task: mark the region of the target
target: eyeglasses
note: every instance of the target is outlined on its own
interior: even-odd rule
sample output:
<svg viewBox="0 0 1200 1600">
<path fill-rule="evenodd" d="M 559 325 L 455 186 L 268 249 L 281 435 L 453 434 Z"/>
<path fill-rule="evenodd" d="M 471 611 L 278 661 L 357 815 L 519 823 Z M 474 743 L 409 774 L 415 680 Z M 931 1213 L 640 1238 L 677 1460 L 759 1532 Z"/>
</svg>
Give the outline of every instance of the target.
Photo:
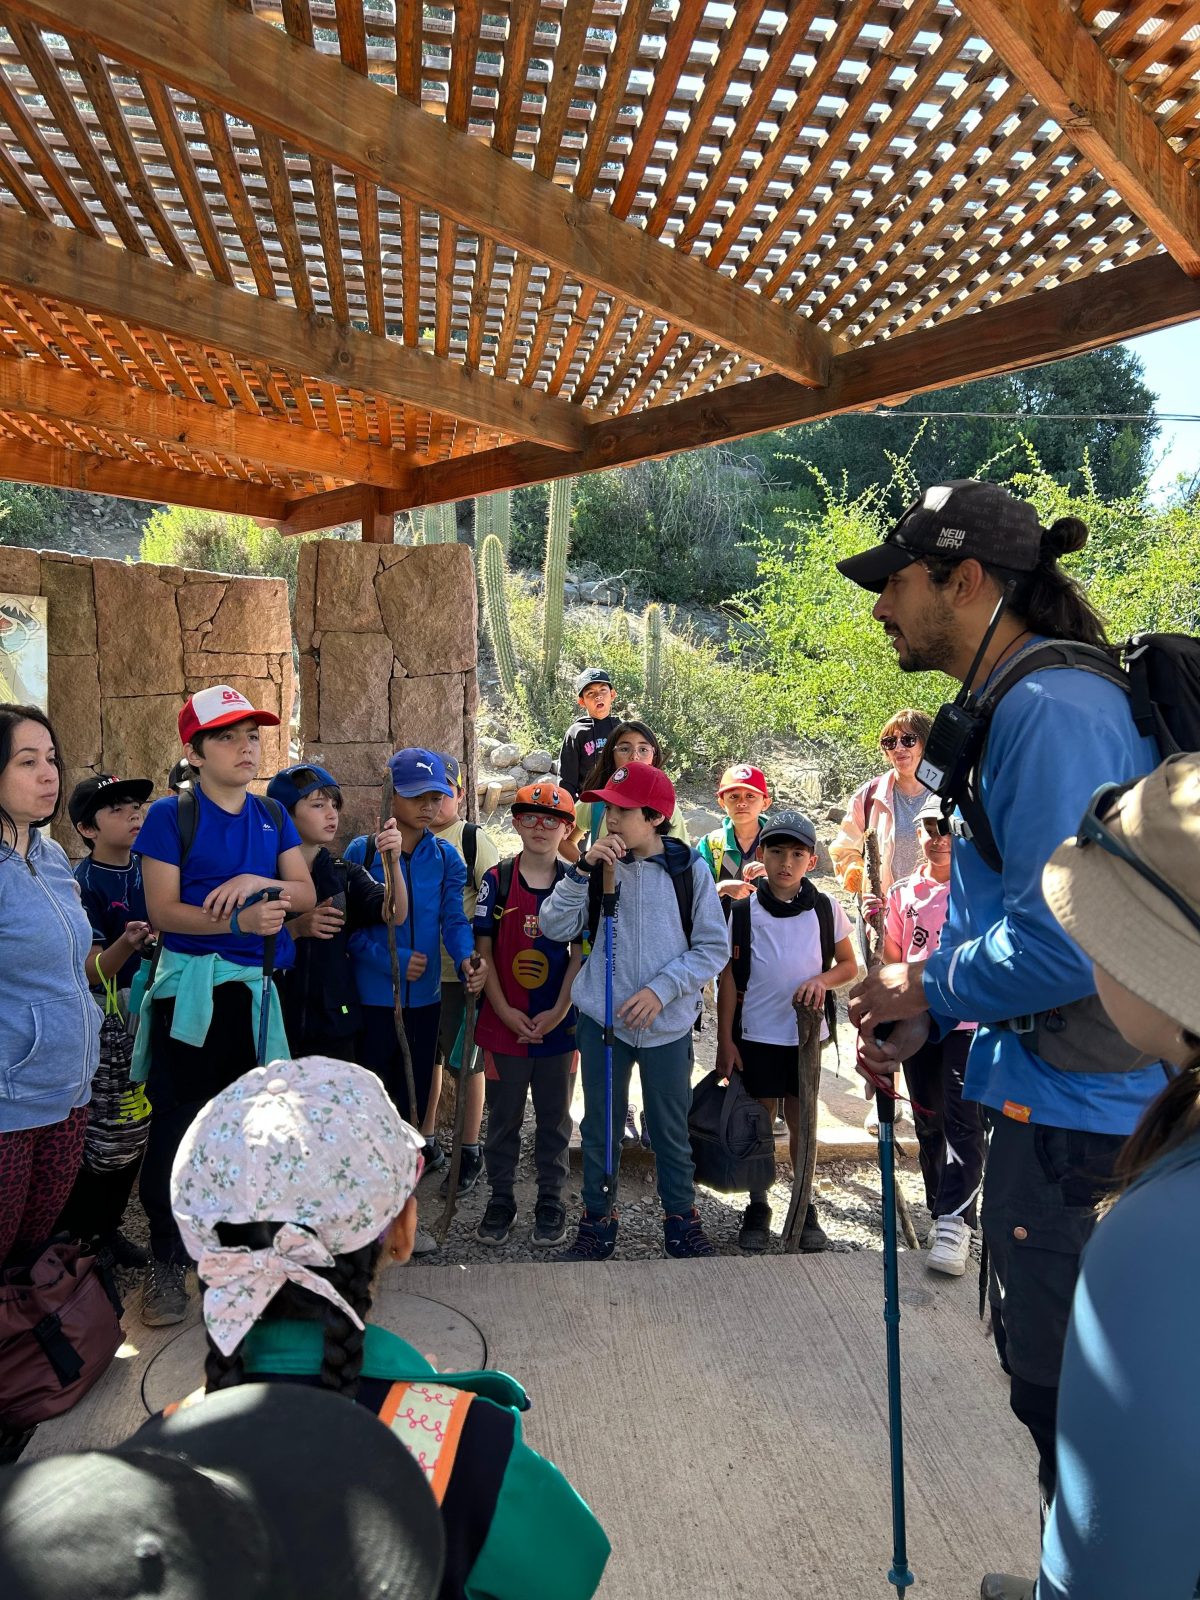
<svg viewBox="0 0 1200 1600">
<path fill-rule="evenodd" d="M 909 733 L 898 735 L 884 735 L 879 742 L 882 749 L 889 752 L 894 750 L 898 744 L 907 749 L 913 748 L 921 742 L 917 735 Z"/>
<path fill-rule="evenodd" d="M 563 816 L 541 813 L 523 812 L 514 817 L 514 823 L 519 827 L 544 829 L 548 830 L 558 826 L 569 819 Z"/>
<path fill-rule="evenodd" d="M 1134 785 L 1106 784 L 1096 790 L 1080 823 L 1075 843 L 1079 849 L 1094 844 L 1132 868 L 1136 873 L 1170 901 L 1193 929 L 1200 933 L 1200 917 L 1175 889 L 1120 841 L 1102 819 L 1104 814 L 1111 811 L 1113 803 Z"/>
</svg>

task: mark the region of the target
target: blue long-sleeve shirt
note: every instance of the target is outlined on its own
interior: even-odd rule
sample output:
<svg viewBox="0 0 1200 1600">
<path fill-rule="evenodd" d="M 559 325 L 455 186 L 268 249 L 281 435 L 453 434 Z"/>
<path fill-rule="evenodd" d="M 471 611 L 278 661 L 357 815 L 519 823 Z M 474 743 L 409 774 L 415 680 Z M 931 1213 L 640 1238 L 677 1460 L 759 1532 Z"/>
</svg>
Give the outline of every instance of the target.
<svg viewBox="0 0 1200 1600">
<path fill-rule="evenodd" d="M 1195 1357 L 1200 1304 L 1200 1135 L 1195 1136 L 1132 1188 L 1098 1226 L 1084 1253 L 1063 1359 L 1058 1403 L 1057 1490 L 1044 1541 L 1037 1600 L 1189 1600 L 1200 1591 L 1200 1374 Z"/>
<path fill-rule="evenodd" d="M 1123 689 L 1084 670 L 1057 668 L 1031 674 L 1008 692 L 995 709 L 980 778 L 981 797 L 1004 864 L 1001 875 L 991 871 L 968 840 L 953 841 L 950 910 L 938 950 L 924 963 L 924 989 L 935 1023 L 944 1033 L 961 1020 L 981 1023 L 967 1063 L 966 1097 L 1036 1124 L 1127 1135 L 1164 1081 L 1158 1065 L 1129 1073 L 1073 1073 L 1054 1068 L 1028 1050 L 1018 1035 L 988 1024 L 1062 1005 L 1096 992 L 1090 959 L 1065 934 L 1045 903 L 1041 885 L 1044 864 L 1063 840 L 1074 835 L 1092 794 L 1103 783 L 1133 781 L 1159 762 L 1155 744 L 1137 734 Z"/>
<path fill-rule="evenodd" d="M 441 997 L 441 947 L 443 942 L 458 968 L 474 952 L 474 936 L 462 904 L 467 876 L 464 862 L 452 845 L 426 830 L 411 854 L 402 854 L 399 859 L 409 903 L 408 917 L 396 930 L 401 976 L 401 997 L 404 1007 L 430 1005 Z M 387 929 L 383 924 L 351 933 L 348 945 L 361 1004 L 392 1007 L 393 999 Z M 343 859 L 363 864 L 366 858 L 367 836 L 359 836 L 348 845 Z M 418 980 L 405 977 L 409 957 L 415 950 L 427 955 L 426 970 Z M 384 882 L 383 867 L 377 853 L 369 870 L 378 882 Z"/>
</svg>

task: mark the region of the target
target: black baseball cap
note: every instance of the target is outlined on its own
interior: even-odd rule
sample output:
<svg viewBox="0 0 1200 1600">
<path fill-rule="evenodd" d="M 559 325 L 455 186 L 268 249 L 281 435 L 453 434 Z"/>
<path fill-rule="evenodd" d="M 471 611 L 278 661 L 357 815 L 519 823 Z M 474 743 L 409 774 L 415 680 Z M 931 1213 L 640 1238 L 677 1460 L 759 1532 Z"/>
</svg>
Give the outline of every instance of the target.
<svg viewBox="0 0 1200 1600">
<path fill-rule="evenodd" d="M 144 803 L 153 792 L 153 782 L 145 778 L 121 779 L 111 774 L 99 774 L 83 780 L 75 786 L 68 800 L 68 813 L 72 823 L 91 825 L 99 808 L 132 802 Z"/>
<path fill-rule="evenodd" d="M 817 840 L 815 825 L 805 816 L 797 810 L 774 810 L 763 821 L 759 835 L 759 845 L 786 840 L 797 843 L 810 850 L 816 850 Z"/>
<path fill-rule="evenodd" d="M 578 698 L 589 687 L 596 684 L 601 684 L 612 687 L 611 677 L 606 669 L 592 667 L 582 670 L 575 679 L 574 684 L 575 693 Z"/>
<path fill-rule="evenodd" d="M 308 1388 L 252 1382 L 221 1392 L 149 1421 L 134 1436 L 110 1450 L 70 1454 L 0 1469 L 0 1593 L 10 1600 L 75 1600 L 85 1595 L 182 1600 L 366 1600 L 430 1600 L 438 1594 L 444 1562 L 444 1535 L 439 1510 L 419 1465 L 373 1413 L 343 1397 Z M 313 1463 L 336 1492 L 313 1494 Z"/>
<path fill-rule="evenodd" d="M 1016 572 L 1032 571 L 1039 563 L 1043 532 L 1035 507 L 998 485 L 978 480 L 951 480 L 928 488 L 920 501 L 909 508 L 880 545 L 837 563 L 837 571 L 861 587 L 880 594 L 891 575 L 928 555 L 960 560 L 969 558 Z"/>
</svg>

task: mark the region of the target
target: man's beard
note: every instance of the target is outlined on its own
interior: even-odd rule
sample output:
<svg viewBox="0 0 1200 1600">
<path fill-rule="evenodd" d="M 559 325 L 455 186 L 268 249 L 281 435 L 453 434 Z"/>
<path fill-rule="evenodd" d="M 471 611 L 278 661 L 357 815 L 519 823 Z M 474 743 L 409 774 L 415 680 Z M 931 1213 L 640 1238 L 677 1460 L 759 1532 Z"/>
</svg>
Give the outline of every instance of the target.
<svg viewBox="0 0 1200 1600">
<path fill-rule="evenodd" d="M 907 647 L 907 653 L 898 653 L 898 666 L 903 673 L 941 671 L 952 675 L 951 666 L 957 655 L 957 642 L 952 609 L 932 598 L 920 618 L 922 636 L 918 645 L 906 632 L 904 636 Z"/>
</svg>

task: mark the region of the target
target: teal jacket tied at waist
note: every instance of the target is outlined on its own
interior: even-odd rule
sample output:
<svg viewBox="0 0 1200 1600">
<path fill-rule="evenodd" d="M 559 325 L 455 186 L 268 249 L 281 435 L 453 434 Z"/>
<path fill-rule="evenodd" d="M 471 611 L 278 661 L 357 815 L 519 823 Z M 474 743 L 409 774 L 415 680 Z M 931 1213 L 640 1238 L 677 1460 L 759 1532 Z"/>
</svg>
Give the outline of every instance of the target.
<svg viewBox="0 0 1200 1600">
<path fill-rule="evenodd" d="M 229 961 L 215 954 L 188 955 L 163 948 L 152 983 L 147 987 L 139 1009 L 131 1075 L 134 1082 L 145 1082 L 150 1066 L 151 1007 L 156 1000 L 174 999 L 175 1003 L 170 1036 L 196 1048 L 205 1042 L 212 1020 L 214 988 L 224 983 L 242 982 L 250 989 L 254 1035 L 257 1040 L 261 1014 L 262 970 Z M 268 1060 L 285 1059 L 290 1053 L 278 996 L 273 984 L 269 986 Z"/>
</svg>

